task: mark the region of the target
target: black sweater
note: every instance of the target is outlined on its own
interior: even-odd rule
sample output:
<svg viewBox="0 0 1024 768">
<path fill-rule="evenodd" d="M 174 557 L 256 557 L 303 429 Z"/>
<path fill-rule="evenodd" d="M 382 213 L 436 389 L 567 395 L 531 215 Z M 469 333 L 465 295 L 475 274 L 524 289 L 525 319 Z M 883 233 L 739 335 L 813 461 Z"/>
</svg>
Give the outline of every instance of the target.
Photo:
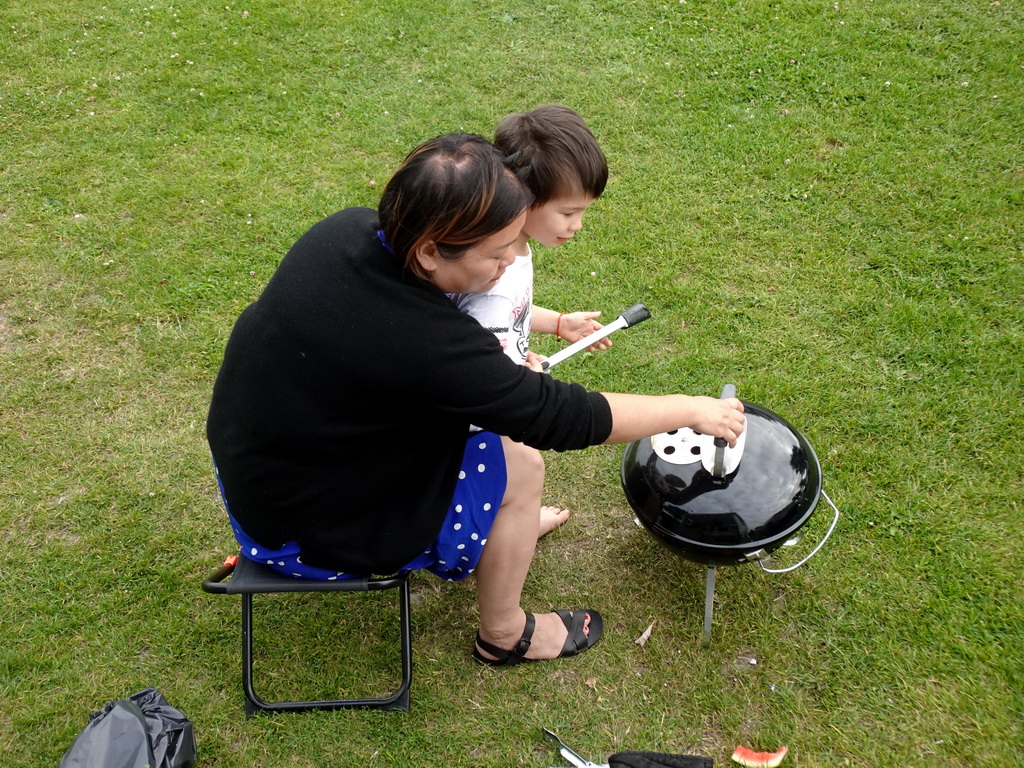
<svg viewBox="0 0 1024 768">
<path fill-rule="evenodd" d="M 289 251 L 258 301 L 245 309 L 234 326 L 214 389 L 206 428 L 230 510 L 247 534 L 269 548 L 297 539 L 309 565 L 361 573 L 389 573 L 419 555 L 436 538 L 453 494 L 470 423 L 541 449 L 572 450 L 603 442 L 611 431 L 611 411 L 604 397 L 514 364 L 504 355 L 496 339 L 430 283 L 413 276 L 378 241 L 376 211 L 356 208 L 342 211 L 314 225 Z"/>
</svg>

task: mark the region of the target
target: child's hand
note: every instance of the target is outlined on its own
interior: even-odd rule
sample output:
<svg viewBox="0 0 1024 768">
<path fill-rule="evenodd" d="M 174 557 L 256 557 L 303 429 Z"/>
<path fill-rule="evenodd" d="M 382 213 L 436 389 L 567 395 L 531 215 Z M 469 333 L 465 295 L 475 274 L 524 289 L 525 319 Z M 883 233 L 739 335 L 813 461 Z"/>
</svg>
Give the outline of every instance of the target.
<svg viewBox="0 0 1024 768">
<path fill-rule="evenodd" d="M 544 373 L 542 363 L 545 358 L 531 351 L 527 351 L 525 360 L 523 365 L 538 373 Z"/>
<path fill-rule="evenodd" d="M 598 312 L 577 312 L 573 313 L 566 313 L 559 316 L 556 328 L 556 335 L 568 342 L 573 343 L 593 333 L 604 326 L 595 320 L 602 313 Z M 605 337 L 589 347 L 587 351 L 596 351 L 605 350 L 611 347 L 612 343 L 609 337 Z"/>
</svg>

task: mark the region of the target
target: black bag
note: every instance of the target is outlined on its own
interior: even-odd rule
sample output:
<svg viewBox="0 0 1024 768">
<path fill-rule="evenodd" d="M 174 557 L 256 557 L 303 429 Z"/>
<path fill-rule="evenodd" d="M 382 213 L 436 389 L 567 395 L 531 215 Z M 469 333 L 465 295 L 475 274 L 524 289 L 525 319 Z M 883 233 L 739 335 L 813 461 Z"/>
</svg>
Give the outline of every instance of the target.
<svg viewBox="0 0 1024 768">
<path fill-rule="evenodd" d="M 108 702 L 103 709 L 90 715 L 88 724 L 77 737 L 62 759 L 59 768 L 195 768 L 197 752 L 192 724 L 180 711 L 170 706 L 160 692 L 152 687 L 124 699 Z"/>
<path fill-rule="evenodd" d="M 713 762 L 711 758 L 699 756 L 679 755 L 636 751 L 618 752 L 609 757 L 610 768 L 712 768 Z"/>
</svg>

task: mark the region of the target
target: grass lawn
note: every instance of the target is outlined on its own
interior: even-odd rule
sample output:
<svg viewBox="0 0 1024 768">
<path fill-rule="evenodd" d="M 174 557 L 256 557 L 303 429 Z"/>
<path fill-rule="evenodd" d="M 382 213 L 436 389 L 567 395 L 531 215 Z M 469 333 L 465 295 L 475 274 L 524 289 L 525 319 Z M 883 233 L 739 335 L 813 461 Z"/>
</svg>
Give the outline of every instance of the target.
<svg viewBox="0 0 1024 768">
<path fill-rule="evenodd" d="M 195 723 L 202 768 L 317 766 L 551 766 L 562 760 L 540 736 L 544 725 L 596 762 L 625 748 L 704 754 L 724 766 L 735 745 L 791 750 L 784 766 L 1024 766 L 1023 462 L 1018 444 L 1024 395 L 1024 13 L 1018 0 L 766 2 L 551 0 L 541 3 L 258 1 L 248 5 L 23 0 L 0 7 L 0 754 L 5 768 L 56 765 L 93 710 L 152 685 Z M 232 548 L 206 449 L 203 420 L 233 318 L 258 295 L 290 244 L 315 221 L 345 206 L 371 205 L 404 153 L 429 136 L 460 129 L 489 135 L 502 115 L 556 101 L 585 115 L 611 161 L 610 186 L 571 245 L 536 251 L 538 304 L 563 310 L 602 309 L 608 317 L 642 299 L 654 318 L 616 336 L 612 351 L 563 363 L 555 374 L 597 390 L 717 394 L 724 382 L 793 423 L 818 451 L 827 491 L 844 513 L 830 542 L 804 569 L 771 577 L 750 566 L 719 569 L 713 642 L 700 646 L 704 568 L 675 557 L 634 524 L 617 480 L 621 446 L 548 456 L 548 502 L 571 507 L 574 519 L 541 542 L 523 602 L 532 609 L 590 605 L 605 614 L 606 636 L 597 650 L 575 660 L 496 671 L 469 658 L 475 626 L 474 586 L 414 577 L 414 676 L 411 713 L 336 712 L 243 719 L 236 600 L 202 594 L 198 584 Z M 389 630 L 372 601 L 292 596 L 267 602 L 271 660 L 260 661 L 271 695 L 334 695 L 340 688 L 379 693 L 393 658 L 366 641 Z M 830 518 L 823 504 L 807 527 L 810 542 L 824 533 Z M 633 642 L 654 621 L 647 644 Z"/>
</svg>

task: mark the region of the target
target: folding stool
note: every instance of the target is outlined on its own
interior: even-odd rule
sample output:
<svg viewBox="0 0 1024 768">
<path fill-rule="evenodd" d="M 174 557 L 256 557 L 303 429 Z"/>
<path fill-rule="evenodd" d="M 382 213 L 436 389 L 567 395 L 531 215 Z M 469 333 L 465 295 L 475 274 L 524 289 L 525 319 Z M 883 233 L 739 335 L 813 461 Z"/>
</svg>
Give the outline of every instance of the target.
<svg viewBox="0 0 1024 768">
<path fill-rule="evenodd" d="M 409 711 L 412 672 L 410 604 L 408 571 L 389 577 L 364 577 L 326 581 L 302 579 L 283 575 L 264 565 L 242 556 L 236 555 L 228 558 L 220 569 L 202 583 L 203 591 L 216 594 L 240 594 L 242 598 L 242 679 L 247 719 L 257 712 L 303 711 L 315 709 L 328 710 L 347 708 L 362 708 Z M 342 699 L 268 702 L 259 697 L 253 688 L 253 622 L 252 599 L 254 594 L 293 592 L 360 592 L 393 589 L 399 589 L 401 650 L 401 684 L 395 692 L 382 698 Z"/>
</svg>

